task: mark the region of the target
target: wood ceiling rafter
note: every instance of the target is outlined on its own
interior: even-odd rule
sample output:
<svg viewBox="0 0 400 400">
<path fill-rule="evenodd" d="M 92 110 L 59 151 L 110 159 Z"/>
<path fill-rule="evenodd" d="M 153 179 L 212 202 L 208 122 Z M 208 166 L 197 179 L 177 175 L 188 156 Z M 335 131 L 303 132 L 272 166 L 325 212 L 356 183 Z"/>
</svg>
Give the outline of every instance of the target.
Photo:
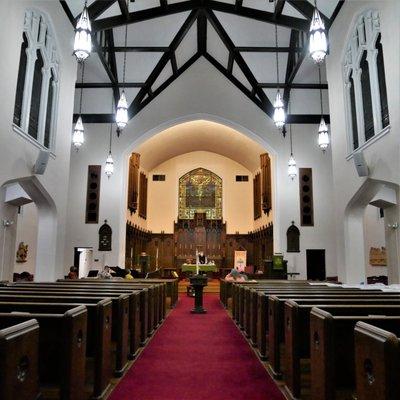
<svg viewBox="0 0 400 400">
<path fill-rule="evenodd" d="M 290 47 L 278 47 L 278 52 L 289 52 L 285 80 L 280 86 L 284 91 L 284 98 L 287 104 L 291 89 L 327 89 L 327 84 L 303 83 L 294 84 L 293 81 L 307 53 L 307 45 L 299 47 L 299 42 L 293 39 L 309 29 L 309 20 L 312 15 L 313 6 L 305 0 L 300 0 L 294 8 L 308 19 L 292 17 L 281 14 L 286 2 L 293 5 L 291 0 L 278 0 L 273 13 L 242 6 L 244 1 L 238 0 L 233 4 L 214 0 L 188 0 L 171 4 L 164 0 L 160 0 L 160 6 L 138 11 L 129 12 L 126 0 L 96 0 L 91 6 L 91 15 L 98 16 L 92 21 L 93 33 L 93 46 L 111 82 L 105 83 L 77 83 L 76 88 L 112 88 L 115 101 L 119 99 L 119 89 L 123 87 L 138 88 L 140 89 L 127 110 L 131 119 L 156 97 L 196 61 L 203 56 L 252 101 L 269 116 L 273 116 L 273 106 L 262 88 L 276 88 L 276 83 L 266 83 L 258 82 L 243 58 L 240 52 L 260 52 L 271 53 L 276 51 L 275 47 L 235 46 L 233 42 L 214 13 L 216 11 L 264 22 L 292 28 Z M 111 28 L 184 12 L 191 11 L 169 46 L 141 46 L 115 47 Z M 145 82 L 129 82 L 124 85 L 118 81 L 115 53 L 124 51 L 133 52 L 159 52 L 163 54 Z M 214 28 L 229 52 L 228 64 L 226 68 L 207 52 L 207 19 Z M 197 25 L 197 52 L 182 66 L 178 68 L 175 52 L 189 30 L 196 21 Z M 319 123 L 320 115 L 288 115 L 287 123 Z M 87 114 L 82 116 L 85 122 L 109 122 L 114 118 L 112 114 Z M 97 18 L 109 7 L 117 1 L 122 15 L 105 18 Z M 152 87 L 159 77 L 169 62 L 172 68 L 172 75 L 153 91 Z M 251 91 L 233 75 L 233 67 L 235 62 L 251 85 Z M 72 25 L 76 20 L 71 13 L 65 0 L 59 0 Z M 328 26 L 332 23 L 344 1 L 340 0 L 330 21 L 323 15 Z M 98 41 L 101 31 L 106 37 L 106 43 L 102 42 L 102 47 Z M 328 114 L 325 121 L 329 121 Z"/>
</svg>

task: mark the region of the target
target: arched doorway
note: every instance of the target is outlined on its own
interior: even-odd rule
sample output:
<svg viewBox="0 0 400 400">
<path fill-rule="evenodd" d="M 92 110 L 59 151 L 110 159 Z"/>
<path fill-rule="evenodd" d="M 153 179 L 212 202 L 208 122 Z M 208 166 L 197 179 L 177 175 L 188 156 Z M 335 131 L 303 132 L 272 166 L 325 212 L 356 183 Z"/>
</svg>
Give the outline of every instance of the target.
<svg viewBox="0 0 400 400">
<path fill-rule="evenodd" d="M 5 182 L 0 189 L 0 207 L 3 215 L 2 228 L 0 234 L 0 240 L 2 244 L 1 250 L 1 279 L 6 280 L 12 280 L 14 269 L 16 255 L 15 250 L 17 246 L 18 230 L 18 211 L 27 204 L 31 208 L 36 208 L 36 235 L 35 240 L 36 248 L 33 252 L 34 260 L 30 260 L 34 275 L 35 280 L 42 281 L 50 281 L 55 279 L 56 261 L 57 217 L 57 212 L 55 204 L 52 198 L 40 182 L 36 176 L 30 176 Z"/>
<path fill-rule="evenodd" d="M 367 268 L 370 264 L 370 246 L 367 231 L 368 227 L 366 211 L 370 209 L 370 205 L 383 209 L 383 219 L 384 237 L 387 259 L 387 271 L 389 283 L 399 283 L 400 275 L 398 241 L 397 208 L 399 193 L 398 185 L 387 182 L 371 179 L 367 179 L 350 201 L 345 210 L 345 279 L 346 283 L 358 284 L 363 282 L 367 283 L 367 278 L 371 271 Z"/>
</svg>

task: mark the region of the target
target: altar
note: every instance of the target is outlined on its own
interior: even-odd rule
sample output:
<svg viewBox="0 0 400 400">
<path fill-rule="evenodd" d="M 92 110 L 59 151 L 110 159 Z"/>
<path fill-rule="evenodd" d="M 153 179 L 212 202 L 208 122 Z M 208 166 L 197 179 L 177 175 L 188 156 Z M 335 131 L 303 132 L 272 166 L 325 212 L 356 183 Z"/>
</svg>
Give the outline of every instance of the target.
<svg viewBox="0 0 400 400">
<path fill-rule="evenodd" d="M 199 264 L 198 267 L 199 268 L 199 272 L 217 272 L 218 268 L 216 264 L 212 263 L 207 263 L 209 264 Z M 196 264 L 193 264 L 183 263 L 180 268 L 182 272 L 190 272 L 195 273 L 196 271 Z"/>
</svg>

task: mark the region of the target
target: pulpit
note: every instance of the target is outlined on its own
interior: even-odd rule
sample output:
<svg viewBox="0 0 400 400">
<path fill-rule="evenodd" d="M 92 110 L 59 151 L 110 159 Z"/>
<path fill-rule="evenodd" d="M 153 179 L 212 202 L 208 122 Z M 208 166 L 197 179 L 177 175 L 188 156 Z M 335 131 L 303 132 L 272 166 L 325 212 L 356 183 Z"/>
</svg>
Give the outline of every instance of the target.
<svg viewBox="0 0 400 400">
<path fill-rule="evenodd" d="M 195 296 L 194 295 L 195 301 L 194 307 L 191 311 L 191 313 L 198 314 L 203 314 L 207 312 L 203 307 L 203 288 L 208 285 L 207 284 L 207 277 L 203 275 L 199 274 L 195 274 L 197 275 L 193 275 L 190 279 L 190 283 L 194 290 Z"/>
</svg>

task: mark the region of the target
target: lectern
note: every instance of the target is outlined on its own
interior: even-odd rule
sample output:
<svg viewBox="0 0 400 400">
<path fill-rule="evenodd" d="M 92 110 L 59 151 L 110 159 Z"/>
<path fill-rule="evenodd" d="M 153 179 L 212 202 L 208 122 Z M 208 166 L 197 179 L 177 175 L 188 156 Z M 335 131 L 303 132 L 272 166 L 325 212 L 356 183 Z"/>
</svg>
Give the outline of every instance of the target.
<svg viewBox="0 0 400 400">
<path fill-rule="evenodd" d="M 193 275 L 190 279 L 190 283 L 194 290 L 195 294 L 195 302 L 194 307 L 191 311 L 191 313 L 198 314 L 203 314 L 207 312 L 203 307 L 203 288 L 208 285 L 207 284 L 207 276 L 199 274 L 195 274 L 197 275 Z"/>
</svg>

